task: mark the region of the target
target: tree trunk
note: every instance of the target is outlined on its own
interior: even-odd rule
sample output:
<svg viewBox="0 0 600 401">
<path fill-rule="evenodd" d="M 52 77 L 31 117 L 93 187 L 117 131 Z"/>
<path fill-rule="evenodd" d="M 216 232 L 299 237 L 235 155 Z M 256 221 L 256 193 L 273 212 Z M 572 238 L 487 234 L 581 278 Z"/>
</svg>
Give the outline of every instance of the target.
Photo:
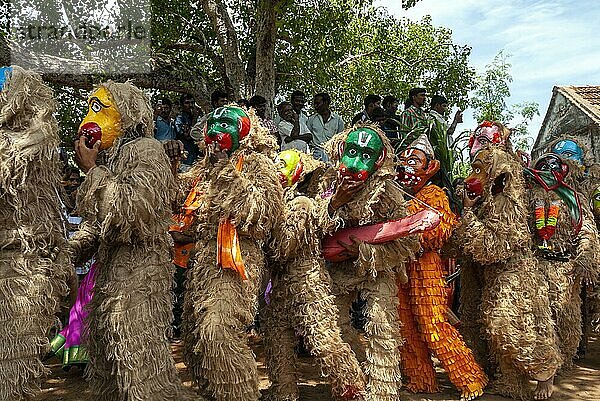
<svg viewBox="0 0 600 401">
<path fill-rule="evenodd" d="M 246 82 L 246 74 L 240 54 L 238 37 L 228 12 L 227 7 L 222 0 L 202 0 L 201 3 L 204 10 L 211 22 L 222 51 L 226 73 L 233 88 L 235 100 L 249 95 L 249 89 Z"/>
<path fill-rule="evenodd" d="M 276 19 L 277 13 L 276 9 L 281 0 L 258 0 L 256 12 L 257 31 L 256 36 L 256 69 L 255 94 L 263 96 L 267 99 L 267 114 L 271 114 L 275 93 L 275 64 L 274 59 L 276 39 Z"/>
</svg>

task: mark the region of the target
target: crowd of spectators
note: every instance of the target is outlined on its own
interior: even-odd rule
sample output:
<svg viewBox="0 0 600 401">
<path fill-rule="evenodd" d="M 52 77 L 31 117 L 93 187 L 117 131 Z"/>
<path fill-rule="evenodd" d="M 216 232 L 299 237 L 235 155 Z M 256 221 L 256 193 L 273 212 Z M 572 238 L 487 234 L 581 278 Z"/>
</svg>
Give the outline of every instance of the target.
<svg viewBox="0 0 600 401">
<path fill-rule="evenodd" d="M 309 116 L 306 111 L 307 95 L 298 89 L 291 93 L 289 100 L 280 101 L 269 116 L 269 100 L 257 94 L 249 99 L 240 99 L 235 102 L 242 107 L 253 109 L 263 125 L 276 139 L 282 151 L 293 148 L 312 154 L 321 161 L 329 161 L 322 146 L 336 134 L 344 130 L 345 124 L 342 117 L 331 109 L 332 99 L 328 93 L 317 93 L 312 98 L 312 112 Z M 361 123 L 370 123 L 379 125 L 395 146 L 410 143 L 414 128 L 435 120 L 440 123 L 449 139 L 462 119 L 461 111 L 457 111 L 451 123 L 447 122 L 448 100 L 442 95 L 432 95 L 427 109 L 427 94 L 425 88 L 411 88 L 405 99 L 403 112 L 398 110 L 401 99 L 392 95 L 381 96 L 376 94 L 369 94 L 364 98 L 362 110 L 351 119 L 350 125 Z M 154 104 L 155 118 L 155 138 L 163 142 L 175 140 L 180 141 L 185 152 L 185 157 L 180 166 L 180 171 L 186 171 L 202 153 L 201 141 L 207 114 L 202 113 L 191 94 L 185 94 L 180 97 L 176 114 L 169 97 L 158 97 Z M 223 90 L 215 90 L 210 97 L 212 110 L 234 101 Z"/>
</svg>

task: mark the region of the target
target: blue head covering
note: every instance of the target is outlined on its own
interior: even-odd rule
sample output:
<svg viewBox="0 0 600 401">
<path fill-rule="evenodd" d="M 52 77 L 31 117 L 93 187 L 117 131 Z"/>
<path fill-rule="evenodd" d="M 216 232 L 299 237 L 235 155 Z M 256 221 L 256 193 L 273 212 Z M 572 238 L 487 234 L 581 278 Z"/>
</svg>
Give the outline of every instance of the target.
<svg viewBox="0 0 600 401">
<path fill-rule="evenodd" d="M 567 139 L 568 140 L 562 140 L 558 142 L 551 148 L 551 152 L 560 156 L 564 158 L 572 160 L 577 162 L 583 166 L 583 150 L 575 141 Z"/>
<path fill-rule="evenodd" d="M 4 85 L 10 74 L 12 70 L 12 67 L 0 67 L 0 91 L 3 89 Z"/>
</svg>

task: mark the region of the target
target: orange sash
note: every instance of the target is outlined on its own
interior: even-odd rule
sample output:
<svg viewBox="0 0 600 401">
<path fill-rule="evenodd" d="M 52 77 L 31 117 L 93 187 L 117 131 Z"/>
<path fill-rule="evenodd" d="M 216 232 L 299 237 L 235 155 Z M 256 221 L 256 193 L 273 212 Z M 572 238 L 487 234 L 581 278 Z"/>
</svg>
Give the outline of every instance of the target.
<svg viewBox="0 0 600 401">
<path fill-rule="evenodd" d="M 217 265 L 222 268 L 231 269 L 238 272 L 243 280 L 247 279 L 244 262 L 242 258 L 238 235 L 236 227 L 231 223 L 230 219 L 225 219 L 219 223 L 217 241 Z M 236 166 L 236 171 L 241 171 L 243 163 L 243 156 L 240 156 L 237 161 Z"/>
<path fill-rule="evenodd" d="M 191 226 L 195 219 L 195 211 L 200 205 L 201 198 L 200 197 L 201 193 L 198 188 L 200 180 L 197 177 L 192 184 L 192 189 L 188 195 L 181 209 L 182 209 L 181 213 L 172 216 L 175 223 L 169 227 L 169 231 L 183 232 Z M 190 254 L 196 244 L 193 242 L 191 243 L 175 243 L 173 247 L 173 263 L 179 267 L 186 268 L 189 260 Z"/>
</svg>

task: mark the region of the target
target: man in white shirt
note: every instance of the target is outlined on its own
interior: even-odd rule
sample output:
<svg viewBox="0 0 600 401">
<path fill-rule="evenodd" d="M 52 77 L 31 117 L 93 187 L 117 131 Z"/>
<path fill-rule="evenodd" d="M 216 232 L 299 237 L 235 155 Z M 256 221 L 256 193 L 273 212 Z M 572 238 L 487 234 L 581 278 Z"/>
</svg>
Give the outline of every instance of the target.
<svg viewBox="0 0 600 401">
<path fill-rule="evenodd" d="M 290 102 L 284 101 L 278 105 L 278 112 L 281 119 L 277 125 L 281 139 L 281 150 L 285 150 L 294 148 L 304 152 L 309 153 L 309 148 L 308 144 L 312 141 L 312 136 L 308 128 L 302 129 L 301 125 L 307 126 L 300 123 L 300 116 L 294 110 Z"/>
<path fill-rule="evenodd" d="M 312 134 L 314 148 L 313 155 L 316 159 L 327 162 L 328 158 L 323 149 L 322 145 L 330 139 L 336 134 L 344 130 L 344 123 L 340 116 L 330 110 L 331 99 L 328 93 L 317 93 L 313 99 L 313 106 L 316 112 L 308 118 L 307 125 Z"/>
</svg>

